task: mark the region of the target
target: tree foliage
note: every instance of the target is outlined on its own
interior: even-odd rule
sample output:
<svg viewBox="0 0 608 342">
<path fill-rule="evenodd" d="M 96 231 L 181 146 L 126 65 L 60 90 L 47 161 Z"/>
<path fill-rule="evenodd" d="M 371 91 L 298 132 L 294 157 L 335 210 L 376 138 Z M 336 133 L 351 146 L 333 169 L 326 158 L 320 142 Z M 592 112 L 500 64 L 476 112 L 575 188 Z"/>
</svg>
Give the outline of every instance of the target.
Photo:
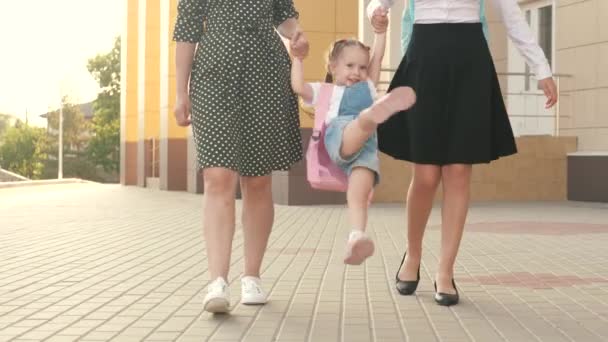
<svg viewBox="0 0 608 342">
<path fill-rule="evenodd" d="M 120 83 L 121 42 L 119 37 L 116 37 L 114 48 L 109 52 L 105 54 L 101 54 L 89 60 L 88 65 L 88 70 L 98 82 L 101 89 L 97 99 L 94 103 L 94 116 L 91 128 L 92 136 L 88 144 L 87 151 L 87 155 L 90 161 L 96 165 L 102 166 L 105 171 L 118 171 L 120 164 L 119 160 L 120 156 Z"/>
</svg>

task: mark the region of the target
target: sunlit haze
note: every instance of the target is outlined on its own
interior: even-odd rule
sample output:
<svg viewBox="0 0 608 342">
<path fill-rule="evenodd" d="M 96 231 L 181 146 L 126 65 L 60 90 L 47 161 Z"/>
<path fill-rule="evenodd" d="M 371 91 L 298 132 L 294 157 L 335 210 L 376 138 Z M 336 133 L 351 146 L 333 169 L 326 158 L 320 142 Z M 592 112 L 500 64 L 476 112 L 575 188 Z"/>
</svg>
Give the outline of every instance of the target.
<svg viewBox="0 0 608 342">
<path fill-rule="evenodd" d="M 29 122 L 36 125 L 44 125 L 45 121 L 38 116 L 58 106 L 61 91 L 75 102 L 86 102 L 96 99 L 97 85 L 86 69 L 87 60 L 99 53 L 106 53 L 113 47 L 114 38 L 121 33 L 125 0 L 0 0 L 0 45 L 2 49 L 0 55 L 0 113 L 12 114 L 24 120 L 27 110 Z"/>
</svg>

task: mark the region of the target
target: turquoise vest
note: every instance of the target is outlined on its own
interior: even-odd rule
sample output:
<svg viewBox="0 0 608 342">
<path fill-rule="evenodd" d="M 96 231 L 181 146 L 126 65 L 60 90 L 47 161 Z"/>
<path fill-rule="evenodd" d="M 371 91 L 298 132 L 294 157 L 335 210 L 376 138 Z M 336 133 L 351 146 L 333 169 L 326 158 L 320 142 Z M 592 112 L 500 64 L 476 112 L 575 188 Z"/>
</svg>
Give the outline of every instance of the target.
<svg viewBox="0 0 608 342">
<path fill-rule="evenodd" d="M 402 53 L 405 55 L 410 41 L 413 29 L 415 18 L 415 0 L 408 0 L 408 7 L 404 10 L 402 20 L 402 28 L 401 41 Z M 488 26 L 485 14 L 485 5 L 484 0 L 480 0 L 480 21 L 487 41 L 489 37 Z"/>
</svg>

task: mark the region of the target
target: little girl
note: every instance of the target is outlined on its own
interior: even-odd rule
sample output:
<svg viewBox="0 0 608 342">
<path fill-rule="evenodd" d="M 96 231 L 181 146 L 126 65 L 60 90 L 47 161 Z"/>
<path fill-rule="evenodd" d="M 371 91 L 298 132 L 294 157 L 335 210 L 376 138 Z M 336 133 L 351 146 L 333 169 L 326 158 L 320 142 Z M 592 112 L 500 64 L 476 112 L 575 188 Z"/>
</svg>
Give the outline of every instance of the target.
<svg viewBox="0 0 608 342">
<path fill-rule="evenodd" d="M 357 40 L 347 39 L 336 41 L 331 47 L 328 58 L 328 70 L 326 82 L 332 84 L 333 88 L 326 120 L 327 126 L 324 138 L 326 149 L 332 161 L 342 169 L 348 177 L 347 199 L 349 220 L 352 228 L 348 241 L 344 260 L 345 264 L 358 265 L 374 253 L 374 243 L 366 234 L 368 204 L 373 188 L 379 181 L 379 163 L 376 127 L 395 113 L 411 107 L 415 101 L 415 95 L 411 87 L 401 87 L 384 96 L 374 103 L 376 85 L 379 79 L 386 41 L 386 30 L 389 20 L 385 18 L 383 26 L 375 27 L 375 37 L 371 57 L 370 49 Z M 292 66 L 291 81 L 293 90 L 309 105 L 316 106 L 322 83 L 305 83 L 304 79 L 302 57 L 295 57 Z M 378 14 L 386 18 L 387 12 L 383 9 L 378 9 Z"/>
</svg>

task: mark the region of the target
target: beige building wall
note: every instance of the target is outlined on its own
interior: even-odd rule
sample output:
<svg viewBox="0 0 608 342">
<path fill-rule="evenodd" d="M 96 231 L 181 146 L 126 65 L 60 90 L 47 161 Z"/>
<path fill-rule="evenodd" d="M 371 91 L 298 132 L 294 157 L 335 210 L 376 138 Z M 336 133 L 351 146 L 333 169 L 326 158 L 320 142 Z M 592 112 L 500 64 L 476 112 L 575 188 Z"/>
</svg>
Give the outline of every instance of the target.
<svg viewBox="0 0 608 342">
<path fill-rule="evenodd" d="M 562 78 L 561 83 L 561 106 L 560 135 L 578 136 L 578 151 L 608 151 L 608 0 L 556 0 L 557 5 L 556 32 L 556 65 L 558 73 L 571 74 L 573 78 Z"/>
<path fill-rule="evenodd" d="M 488 42 L 497 73 L 506 73 L 508 69 L 507 65 L 508 57 L 508 40 L 506 30 L 499 15 L 490 4 L 486 4 L 486 15 L 490 34 Z M 506 76 L 499 76 L 499 80 L 501 85 L 501 89 L 504 93 L 506 91 L 509 78 Z"/>
<path fill-rule="evenodd" d="M 176 125 L 172 113 L 175 97 L 175 77 L 174 73 L 175 53 L 175 43 L 171 41 L 178 0 L 129 0 L 124 3 L 128 12 L 122 35 L 123 42 L 122 46 L 123 70 L 121 79 L 123 92 L 121 107 L 121 183 L 125 185 L 134 185 L 172 190 L 197 189 L 196 170 L 192 171 L 194 177 L 188 178 L 188 165 L 194 165 L 194 161 L 187 158 L 187 129 Z"/>
</svg>

